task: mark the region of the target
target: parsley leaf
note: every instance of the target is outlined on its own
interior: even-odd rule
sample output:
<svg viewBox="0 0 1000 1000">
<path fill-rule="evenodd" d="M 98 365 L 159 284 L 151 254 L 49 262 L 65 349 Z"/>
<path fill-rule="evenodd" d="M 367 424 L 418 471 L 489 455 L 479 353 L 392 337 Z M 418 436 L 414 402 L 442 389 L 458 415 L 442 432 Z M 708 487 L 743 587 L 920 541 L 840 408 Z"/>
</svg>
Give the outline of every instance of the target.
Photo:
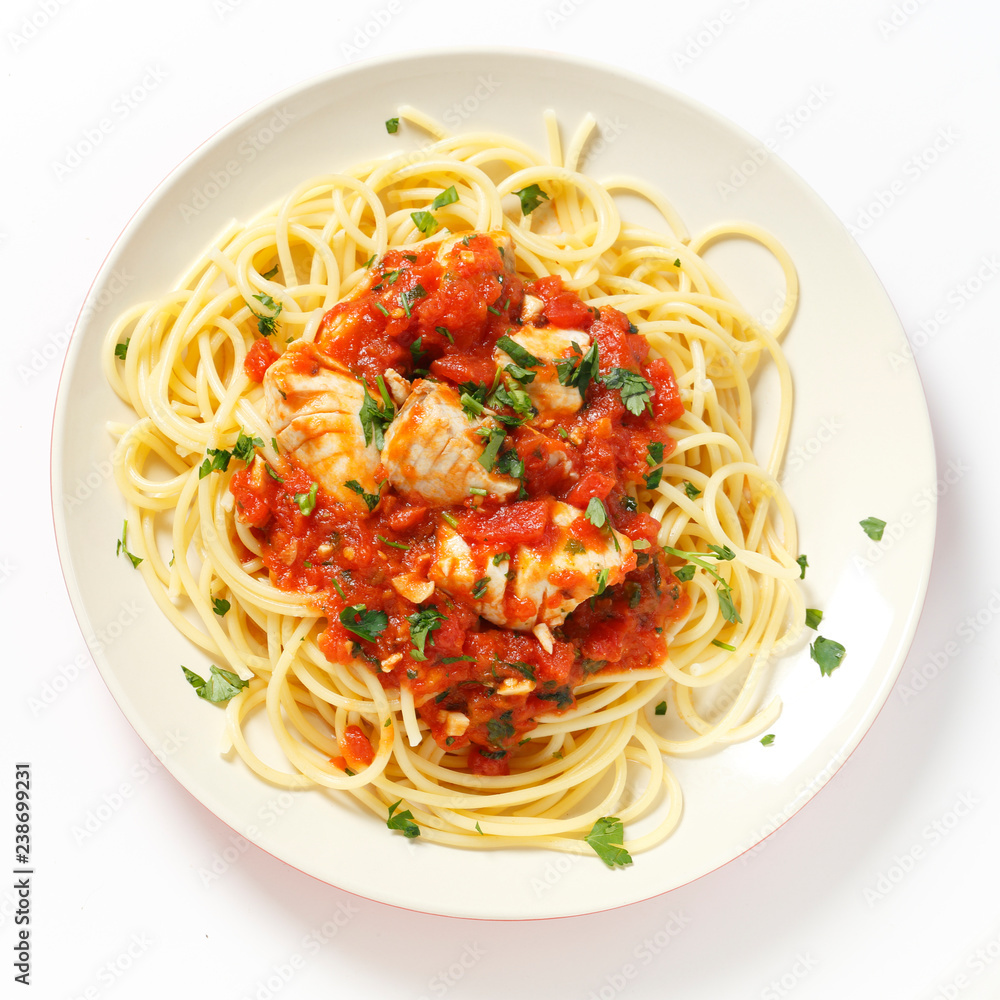
<svg viewBox="0 0 1000 1000">
<path fill-rule="evenodd" d="M 450 187 L 440 193 L 431 203 L 431 209 L 435 210 L 458 201 L 459 199 L 455 185 L 451 185 Z"/>
<path fill-rule="evenodd" d="M 380 610 L 367 610 L 365 603 L 346 607 L 340 612 L 339 619 L 345 628 L 362 639 L 373 642 L 384 631 L 388 624 L 388 617 L 386 613 Z"/>
<path fill-rule="evenodd" d="M 534 693 L 539 700 L 552 701 L 556 702 L 556 710 L 562 710 L 571 707 L 574 701 L 574 697 L 571 690 L 567 684 L 550 692 L 538 691 L 537 689 Z"/>
<path fill-rule="evenodd" d="M 486 431 L 487 443 L 482 454 L 477 459 L 487 472 L 491 472 L 495 463 L 500 449 L 506 436 L 506 430 L 496 427 L 488 428 L 483 427 L 477 433 L 484 436 L 482 431 Z"/>
<path fill-rule="evenodd" d="M 422 608 L 405 618 L 409 625 L 410 637 L 415 647 L 409 652 L 413 660 L 426 660 L 425 643 L 429 640 L 431 645 L 435 645 L 431 633 L 439 629 L 447 617 L 440 613 L 435 604 L 426 608 Z"/>
<path fill-rule="evenodd" d="M 709 573 L 717 582 L 716 590 L 720 608 L 725 619 L 731 623 L 741 623 L 742 619 L 738 613 L 732 600 L 730 586 L 705 559 L 713 555 L 717 560 L 730 561 L 735 558 L 735 553 L 727 546 L 720 547 L 709 543 L 709 553 L 683 551 L 669 546 L 663 546 L 664 551 L 689 561 Z M 673 571 L 678 580 L 685 581 L 692 579 L 695 567 L 687 565 Z"/>
<path fill-rule="evenodd" d="M 121 539 L 117 540 L 116 552 L 116 556 L 124 553 L 128 558 L 135 569 L 143 562 L 143 558 L 134 555 L 126 548 L 127 528 L 127 520 L 123 520 L 123 529 Z"/>
<path fill-rule="evenodd" d="M 370 511 L 374 510 L 378 503 L 380 498 L 380 493 L 371 494 L 366 492 L 361 484 L 356 480 L 346 481 L 344 485 L 349 489 L 361 496 L 369 510 Z"/>
<path fill-rule="evenodd" d="M 130 336 L 125 342 L 117 344 L 114 350 L 114 354 L 117 359 L 124 360 L 126 359 L 128 348 L 131 338 Z"/>
<path fill-rule="evenodd" d="M 804 579 L 808 565 L 808 561 L 807 556 L 803 554 L 798 557 L 796 561 L 800 568 L 800 579 Z"/>
<path fill-rule="evenodd" d="M 513 737 L 515 733 L 515 728 L 512 722 L 512 710 L 507 710 L 497 718 L 492 718 L 487 721 L 487 731 L 489 740 L 494 746 L 502 747 L 503 742 Z"/>
<path fill-rule="evenodd" d="M 693 500 L 702 494 L 702 491 L 689 481 L 685 481 L 683 485 L 684 491 L 688 498 Z"/>
<path fill-rule="evenodd" d="M 392 830 L 398 830 L 406 837 L 410 839 L 418 837 L 421 831 L 416 823 L 410 810 L 402 811 L 393 815 L 402 802 L 401 798 L 388 807 L 387 827 Z"/>
<path fill-rule="evenodd" d="M 807 607 L 805 615 L 805 622 L 806 626 L 813 629 L 817 629 L 822 621 L 823 617 L 823 611 L 816 609 L 808 609 Z"/>
<path fill-rule="evenodd" d="M 869 538 L 877 542 L 881 540 L 883 536 L 883 532 L 886 525 L 886 521 L 873 517 L 869 517 L 859 522 L 864 531 Z"/>
<path fill-rule="evenodd" d="M 258 437 L 248 435 L 241 429 L 236 443 L 231 455 L 249 465 L 253 460 L 256 447 L 263 447 L 264 443 L 262 439 Z"/>
<path fill-rule="evenodd" d="M 379 376 L 377 381 L 382 399 L 381 405 L 371 394 L 369 388 L 365 382 L 366 393 L 359 412 L 359 419 L 363 428 L 366 446 L 374 442 L 377 449 L 381 451 L 385 447 L 384 432 L 385 428 L 391 423 L 395 415 L 395 408 L 389 395 L 382 376 Z"/>
<path fill-rule="evenodd" d="M 409 213 L 418 231 L 426 235 L 432 234 L 439 228 L 439 224 L 433 215 L 427 211 L 418 211 Z"/>
<path fill-rule="evenodd" d="M 394 117 L 385 121 L 385 126 L 387 133 L 394 134 L 398 131 L 399 123 L 399 117 Z"/>
<path fill-rule="evenodd" d="M 775 738 L 774 734 L 767 734 L 760 739 L 760 743 L 764 746 L 769 746 L 773 745 Z"/>
<path fill-rule="evenodd" d="M 570 387 L 576 387 L 583 398 L 591 381 L 597 376 L 599 365 L 599 353 L 598 344 L 595 340 L 586 353 L 555 361 L 558 380 L 561 384 Z M 574 342 L 573 346 L 579 351 L 578 345 Z"/>
<path fill-rule="evenodd" d="M 622 368 L 617 367 L 610 369 L 608 374 L 600 377 L 602 382 L 610 389 L 620 389 L 622 401 L 628 411 L 637 416 L 641 415 L 646 408 L 652 414 L 650 394 L 653 390 L 653 385 L 642 376 Z"/>
<path fill-rule="evenodd" d="M 405 314 L 408 318 L 411 316 L 411 305 L 418 299 L 426 296 L 427 292 L 419 282 L 411 289 L 402 293 L 400 297 L 400 304 L 403 306 Z"/>
<path fill-rule="evenodd" d="M 822 636 L 817 636 L 816 640 L 810 645 L 810 656 L 820 666 L 821 676 L 830 676 L 834 670 L 838 668 L 846 652 L 845 646 L 835 641 L 827 639 Z"/>
<path fill-rule="evenodd" d="M 601 817 L 595 823 L 592 829 L 585 839 L 601 860 L 610 868 L 632 864 L 633 860 L 623 845 L 624 833 L 623 825 L 620 819 L 616 817 Z"/>
<path fill-rule="evenodd" d="M 229 450 L 208 448 L 206 452 L 207 456 L 199 468 L 198 479 L 203 479 L 213 471 L 227 471 L 229 462 L 232 457 L 232 453 Z"/>
<path fill-rule="evenodd" d="M 271 315 L 267 316 L 258 313 L 251 308 L 251 313 L 258 319 L 258 331 L 265 336 L 270 336 L 274 334 L 275 330 L 275 323 L 277 316 L 283 311 L 283 305 L 276 302 L 270 295 L 264 294 L 256 294 L 252 297 L 261 302 L 266 308 L 271 310 Z"/>
<path fill-rule="evenodd" d="M 294 496 L 295 501 L 300 511 L 307 516 L 313 513 L 316 503 L 318 487 L 317 483 L 313 482 L 307 493 L 295 493 Z"/>
<path fill-rule="evenodd" d="M 590 521 L 595 527 L 600 528 L 604 526 L 607 520 L 607 513 L 604 505 L 600 498 L 593 496 L 588 503 L 585 513 L 586 519 Z"/>
<path fill-rule="evenodd" d="M 214 614 L 222 617 L 230 610 L 231 606 L 230 602 L 224 599 L 216 598 L 212 600 Z"/>
<path fill-rule="evenodd" d="M 537 183 L 535 183 L 512 193 L 519 197 L 523 215 L 529 215 L 540 205 L 542 200 L 549 200 L 549 195 L 541 189 Z"/>
<path fill-rule="evenodd" d="M 522 368 L 539 367 L 544 363 L 533 355 L 522 346 L 508 336 L 504 335 L 497 339 L 496 346 L 510 356 L 514 363 Z"/>
<path fill-rule="evenodd" d="M 235 673 L 221 669 L 214 665 L 210 667 L 211 672 L 208 681 L 181 665 L 185 677 L 201 698 L 214 703 L 225 702 L 248 686 L 248 681 L 242 679 Z"/>
</svg>

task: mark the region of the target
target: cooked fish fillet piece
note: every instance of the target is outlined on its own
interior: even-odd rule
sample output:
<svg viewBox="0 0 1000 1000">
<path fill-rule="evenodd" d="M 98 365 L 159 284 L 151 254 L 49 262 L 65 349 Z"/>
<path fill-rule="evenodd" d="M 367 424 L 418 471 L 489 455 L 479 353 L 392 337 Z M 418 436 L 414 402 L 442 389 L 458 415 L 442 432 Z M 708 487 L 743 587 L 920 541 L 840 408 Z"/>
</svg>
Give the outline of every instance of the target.
<svg viewBox="0 0 1000 1000">
<path fill-rule="evenodd" d="M 283 452 L 315 478 L 324 491 L 339 502 L 367 511 L 367 505 L 359 494 L 345 485 L 354 480 L 368 493 L 378 494 L 375 473 L 380 456 L 373 442 L 367 445 L 359 415 L 366 392 L 364 386 L 350 374 L 336 369 L 317 352 L 306 347 L 287 351 L 267 369 L 263 382 L 267 419 Z"/>
<path fill-rule="evenodd" d="M 472 605 L 481 616 L 497 625 L 524 631 L 533 630 L 540 622 L 552 627 L 561 624 L 578 605 L 605 588 L 620 583 L 636 563 L 630 538 L 611 528 L 595 541 L 595 531 L 588 529 L 574 533 L 572 526 L 584 513 L 568 503 L 553 502 L 551 514 L 552 527 L 539 544 L 518 544 L 508 558 L 495 562 L 493 553 L 482 546 L 472 547 L 458 531 L 444 523 L 437 530 L 435 558 L 427 575 L 440 589 Z"/>
<path fill-rule="evenodd" d="M 508 333 L 507 336 L 544 364 L 527 369 L 535 373 L 535 379 L 522 385 L 541 417 L 550 416 L 570 415 L 581 409 L 582 397 L 576 387 L 563 385 L 559 381 L 555 361 L 567 358 L 576 358 L 586 353 L 592 343 L 588 333 L 572 329 L 564 329 L 551 326 L 539 327 L 526 325 Z M 503 368 L 514 360 L 498 346 L 493 354 L 498 367 Z M 579 351 L 579 355 L 574 349 L 574 343 Z"/>
<path fill-rule="evenodd" d="M 487 472 L 480 460 L 489 438 L 476 434 L 478 430 L 499 427 L 490 417 L 478 417 L 470 422 L 461 406 L 457 390 L 451 386 L 426 380 L 413 382 L 412 392 L 385 434 L 385 446 L 381 455 L 382 470 L 394 488 L 405 495 L 416 494 L 435 505 L 459 504 L 469 497 L 471 488 L 484 489 L 490 494 L 505 498 L 518 489 L 518 483 L 511 477 Z"/>
</svg>

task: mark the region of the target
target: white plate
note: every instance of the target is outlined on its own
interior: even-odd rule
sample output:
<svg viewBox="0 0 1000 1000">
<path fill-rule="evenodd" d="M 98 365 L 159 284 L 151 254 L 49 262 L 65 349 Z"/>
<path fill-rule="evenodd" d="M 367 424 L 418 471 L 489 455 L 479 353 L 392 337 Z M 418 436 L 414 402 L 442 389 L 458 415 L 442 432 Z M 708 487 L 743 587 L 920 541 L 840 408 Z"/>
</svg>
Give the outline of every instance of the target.
<svg viewBox="0 0 1000 1000">
<path fill-rule="evenodd" d="M 608 68 L 542 54 L 478 51 L 440 53 L 360 64 L 280 95 L 228 126 L 189 157 L 148 199 L 112 249 L 87 299 L 71 344 L 59 391 L 53 443 L 53 502 L 59 550 L 76 614 L 107 684 L 135 730 L 190 792 L 239 833 L 293 866 L 353 893 L 417 910 L 468 917 L 525 918 L 593 912 L 654 896 L 714 870 L 753 846 L 806 802 L 836 771 L 869 728 L 892 687 L 913 634 L 926 586 L 933 544 L 935 466 L 927 412 L 914 367 L 898 369 L 905 342 L 900 324 L 877 278 L 841 224 L 801 180 L 745 133 L 679 94 Z M 162 617 L 137 574 L 114 552 L 124 508 L 111 478 L 106 420 L 128 418 L 99 371 L 99 342 L 117 312 L 172 287 L 186 267 L 232 218 L 246 220 L 310 176 L 419 143 L 411 129 L 389 137 L 383 123 L 406 101 L 454 128 L 498 128 L 544 150 L 543 109 L 554 107 L 568 134 L 587 111 L 595 114 L 603 133 L 591 150 L 586 169 L 597 177 L 630 172 L 662 187 L 693 231 L 735 216 L 758 223 L 775 233 L 793 255 L 801 277 L 802 304 L 786 344 L 798 392 L 785 484 L 798 513 L 803 552 L 809 554 L 808 605 L 825 609 L 823 633 L 847 646 L 848 655 L 834 676 L 822 679 L 805 646 L 778 664 L 772 685 L 786 703 L 772 748 L 751 743 L 674 765 L 685 793 L 684 815 L 676 834 L 625 870 L 610 871 L 597 859 L 526 850 L 472 852 L 407 841 L 342 799 L 315 792 L 289 795 L 261 783 L 240 763 L 219 756 L 220 709 L 192 697 L 177 665 L 206 662 Z M 711 258 L 758 316 L 775 303 L 774 271 L 748 246 L 729 246 Z M 882 543 L 869 542 L 857 522 L 871 514 L 890 522 Z M 767 378 L 757 388 L 766 412 Z"/>
</svg>

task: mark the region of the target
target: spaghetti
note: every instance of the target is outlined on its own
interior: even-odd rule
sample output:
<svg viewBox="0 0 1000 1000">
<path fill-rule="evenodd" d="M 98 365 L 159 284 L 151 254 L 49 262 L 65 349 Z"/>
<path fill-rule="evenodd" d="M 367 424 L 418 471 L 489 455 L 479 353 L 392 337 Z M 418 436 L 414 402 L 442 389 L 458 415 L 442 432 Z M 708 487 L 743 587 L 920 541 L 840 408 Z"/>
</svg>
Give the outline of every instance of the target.
<svg viewBox="0 0 1000 1000">
<path fill-rule="evenodd" d="M 548 158 L 507 137 L 486 132 L 453 136 L 412 108 L 399 117 L 436 137 L 421 153 L 393 156 L 304 182 L 274 209 L 226 232 L 167 296 L 129 310 L 109 329 L 103 350 L 106 377 L 138 419 L 121 427 L 114 463 L 139 568 L 160 608 L 186 637 L 236 674 L 226 710 L 226 739 L 263 779 L 286 788 L 330 788 L 349 793 L 394 828 L 438 843 L 473 848 L 525 845 L 588 853 L 599 827 L 628 852 L 645 850 L 666 838 L 682 816 L 682 793 L 664 759 L 752 738 L 768 729 L 781 710 L 778 699 L 759 705 L 769 661 L 795 639 L 804 616 L 793 514 L 777 482 L 791 420 L 791 379 L 779 342 L 793 315 L 798 288 L 791 260 L 771 236 L 752 226 L 723 226 L 691 239 L 669 201 L 644 183 L 619 176 L 599 183 L 579 170 L 593 120 L 585 120 L 563 151 L 555 118 L 547 114 Z M 478 431 L 482 484 L 436 504 L 433 529 L 421 528 L 428 482 L 405 484 L 420 456 L 401 428 L 424 400 L 416 433 L 447 405 L 452 392 Z M 700 257 L 709 243 L 735 236 L 755 240 L 773 252 L 786 276 L 785 306 L 772 328 L 755 323 Z M 460 259 L 471 261 L 467 284 L 500 283 L 474 343 L 458 344 L 452 327 L 427 320 L 428 305 Z M 587 474 L 584 418 L 602 400 L 629 434 L 608 448 L 633 448 L 631 468 L 613 477 Z M 351 471 L 368 450 L 374 463 L 328 487 L 292 429 L 296 420 L 327 420 L 326 435 L 365 435 L 332 459 Z M 766 361 L 778 372 L 780 404 L 768 462 L 753 457 L 750 376 Z M 302 380 L 318 377 L 328 394 L 360 392 L 361 419 L 333 420 L 325 410 L 277 416 Z M 567 604 L 567 563 L 550 564 L 556 510 L 570 509 L 559 551 L 599 553 L 595 578 Z M 565 583 L 554 600 L 537 600 L 513 625 L 510 594 L 532 561 Z M 378 310 L 401 332 L 390 346 L 409 350 L 409 361 L 383 357 L 353 322 Z M 289 766 L 273 767 L 247 741 L 247 719 L 264 712 Z M 620 219 L 616 192 L 639 194 L 663 216 L 663 232 Z M 566 350 L 543 358 L 524 348 L 532 309 L 547 336 L 569 332 Z M 441 554 L 465 544 L 449 566 L 467 557 L 506 570 L 461 585 Z M 567 444 L 534 470 L 520 438 L 528 434 Z M 385 612 L 350 536 L 385 565 Z M 607 658 L 587 658 L 599 624 L 623 618 Z M 579 411 L 566 415 L 539 400 L 547 376 L 552 391 L 569 390 Z M 386 644 L 404 620 L 410 631 L 398 655 Z M 465 632 L 455 637 L 443 623 L 464 614 Z M 723 709 L 709 696 L 725 685 L 733 691 Z M 643 829 L 623 842 L 618 823 Z M 565 488 L 551 486 L 552 466 L 566 478 Z M 475 378 L 489 357 L 494 378 Z"/>
</svg>

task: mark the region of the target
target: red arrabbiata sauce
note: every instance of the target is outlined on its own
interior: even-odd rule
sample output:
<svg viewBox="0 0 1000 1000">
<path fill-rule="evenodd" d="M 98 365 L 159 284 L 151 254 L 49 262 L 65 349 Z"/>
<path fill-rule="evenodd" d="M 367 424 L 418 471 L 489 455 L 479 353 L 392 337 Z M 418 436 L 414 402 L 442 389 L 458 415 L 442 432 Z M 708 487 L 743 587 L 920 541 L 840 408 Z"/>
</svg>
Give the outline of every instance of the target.
<svg viewBox="0 0 1000 1000">
<path fill-rule="evenodd" d="M 592 674 L 656 666 L 666 658 L 666 628 L 685 603 L 656 540 L 659 523 L 638 509 L 634 494 L 659 482 L 658 470 L 675 446 L 665 427 L 684 412 L 674 375 L 620 311 L 589 307 L 556 276 L 525 283 L 513 270 L 513 246 L 497 237 L 471 233 L 461 241 L 392 250 L 369 265 L 369 277 L 358 290 L 324 315 L 315 343 L 290 363 L 327 365 L 364 382 L 374 405 L 382 407 L 384 435 L 397 438 L 383 449 L 373 492 L 347 482 L 365 504 L 352 505 L 333 499 L 308 464 L 287 453 L 271 468 L 259 457 L 230 480 L 240 519 L 252 526 L 275 586 L 306 594 L 328 621 L 319 643 L 330 661 L 356 659 L 368 665 L 387 689 L 408 688 L 439 746 L 469 751 L 469 768 L 478 774 L 507 774 L 510 751 L 542 716 L 572 708 L 575 688 Z M 463 475 L 451 442 L 432 442 L 441 453 L 427 469 L 421 463 L 420 422 L 408 428 L 419 393 L 432 394 L 441 410 L 461 406 L 470 428 L 488 418 L 476 437 L 478 458 L 470 468 L 490 483 L 444 500 L 434 495 L 435 470 L 452 490 Z M 276 359 L 268 341 L 259 339 L 247 356 L 247 373 L 260 382 Z M 359 729 L 344 749 L 345 763 L 364 764 L 368 758 Z M 535 343 L 563 345 L 549 357 L 534 356 L 515 342 L 531 334 Z M 386 380 L 413 394 L 389 407 Z M 484 576 L 467 580 L 454 568 L 464 560 Z M 390 453 L 402 449 L 408 459 L 391 468 Z M 449 545 L 458 546 L 459 562 L 449 562 Z"/>
</svg>

